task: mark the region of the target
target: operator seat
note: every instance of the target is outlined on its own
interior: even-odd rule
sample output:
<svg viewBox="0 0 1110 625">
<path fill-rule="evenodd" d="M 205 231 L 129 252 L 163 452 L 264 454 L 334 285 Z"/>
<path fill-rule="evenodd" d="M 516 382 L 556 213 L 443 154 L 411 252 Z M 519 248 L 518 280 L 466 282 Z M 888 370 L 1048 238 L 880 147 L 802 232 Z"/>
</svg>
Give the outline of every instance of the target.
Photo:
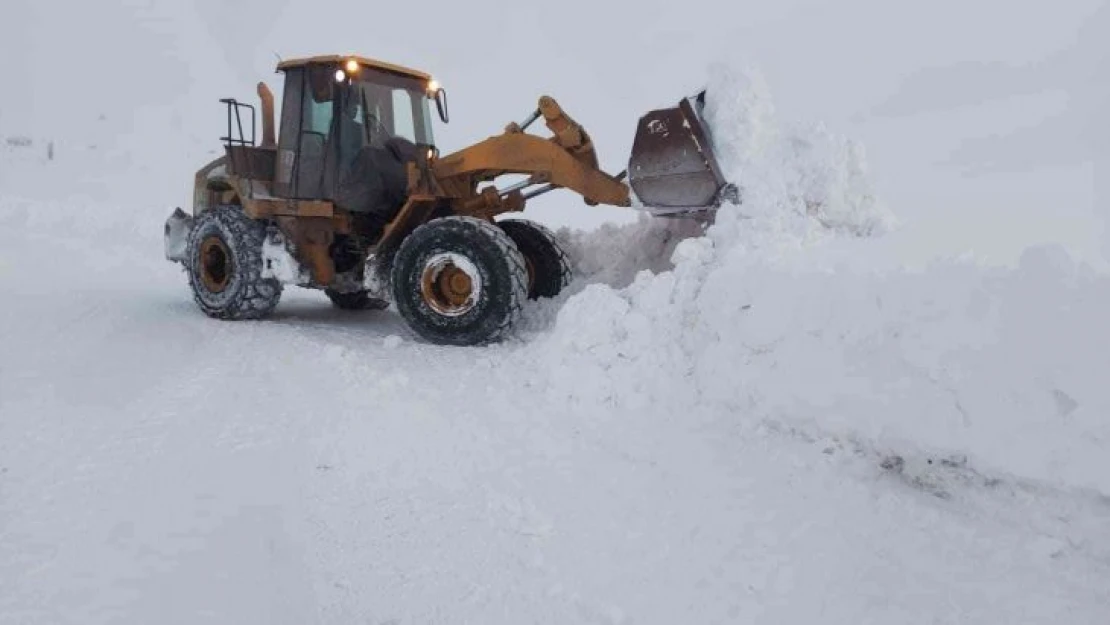
<svg viewBox="0 0 1110 625">
<path fill-rule="evenodd" d="M 408 183 L 407 162 L 417 159 L 419 150 L 415 144 L 403 138 L 392 137 L 385 141 L 384 147 L 362 146 L 341 173 L 336 187 L 334 201 L 337 206 L 352 213 L 360 224 L 364 224 L 371 231 L 379 231 L 397 215 L 407 199 Z"/>
</svg>

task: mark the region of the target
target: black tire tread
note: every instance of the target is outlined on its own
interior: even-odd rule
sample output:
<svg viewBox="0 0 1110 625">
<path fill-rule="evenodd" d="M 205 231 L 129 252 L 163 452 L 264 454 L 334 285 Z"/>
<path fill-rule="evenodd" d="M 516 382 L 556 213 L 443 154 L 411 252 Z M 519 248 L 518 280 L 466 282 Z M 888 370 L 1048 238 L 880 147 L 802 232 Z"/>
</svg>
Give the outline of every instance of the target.
<svg viewBox="0 0 1110 625">
<path fill-rule="evenodd" d="M 388 307 L 388 302 L 371 297 L 368 291 L 360 291 L 345 293 L 338 292 L 331 289 L 325 289 L 325 294 L 336 308 L 343 310 L 357 311 L 366 310 L 381 310 Z"/>
<path fill-rule="evenodd" d="M 483 242 L 496 249 L 507 262 L 511 283 L 509 294 L 510 299 L 507 313 L 494 329 L 485 336 L 482 343 L 496 342 L 504 338 L 522 316 L 528 293 L 528 280 L 527 269 L 524 257 L 512 239 L 502 229 L 486 220 L 464 216 L 450 216 L 431 220 L 415 229 L 401 244 L 397 252 L 397 258 L 413 252 L 413 249 L 424 244 L 426 239 L 437 231 L 469 231 L 473 234 L 477 234 Z M 391 282 L 395 286 L 403 282 L 399 271 L 403 263 L 394 262 Z M 395 294 L 394 301 L 403 316 L 407 315 L 407 304 L 402 294 Z"/>
<path fill-rule="evenodd" d="M 573 270 L 569 256 L 559 243 L 553 232 L 541 224 L 530 220 L 518 218 L 509 218 L 498 221 L 496 225 L 507 233 L 522 251 L 526 249 L 543 250 L 558 267 L 558 288 L 546 293 L 528 293 L 531 300 L 540 297 L 554 297 L 571 283 L 573 276 Z M 538 264 L 534 260 L 532 265 Z"/>
<path fill-rule="evenodd" d="M 193 234 L 202 232 L 207 224 L 215 222 L 229 234 L 232 240 L 228 242 L 235 256 L 234 260 L 243 281 L 243 292 L 224 307 L 214 307 L 205 302 L 198 291 L 198 278 L 190 268 L 189 274 L 194 300 L 205 314 L 214 318 L 228 320 L 241 320 L 260 319 L 272 312 L 279 302 L 283 289 L 282 283 L 274 278 L 263 278 L 264 262 L 262 251 L 267 234 L 266 223 L 249 218 L 238 205 L 217 206 L 200 214 L 193 229 Z M 190 236 L 187 257 L 191 266 L 198 253 L 203 236 Z"/>
</svg>

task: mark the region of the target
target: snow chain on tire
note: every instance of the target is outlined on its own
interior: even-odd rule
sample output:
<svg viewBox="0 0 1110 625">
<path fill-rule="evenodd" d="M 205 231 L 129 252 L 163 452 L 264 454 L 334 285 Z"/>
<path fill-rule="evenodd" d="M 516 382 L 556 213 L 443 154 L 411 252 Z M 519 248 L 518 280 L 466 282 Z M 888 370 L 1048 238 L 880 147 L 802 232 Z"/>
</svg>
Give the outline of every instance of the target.
<svg viewBox="0 0 1110 625">
<path fill-rule="evenodd" d="M 276 306 L 281 296 L 283 287 L 277 279 L 262 277 L 265 266 L 263 246 L 267 233 L 267 223 L 248 218 L 239 206 L 218 206 L 200 214 L 189 237 L 187 252 L 187 270 L 195 301 L 204 313 L 211 317 L 230 320 L 259 319 L 270 313 Z"/>
</svg>

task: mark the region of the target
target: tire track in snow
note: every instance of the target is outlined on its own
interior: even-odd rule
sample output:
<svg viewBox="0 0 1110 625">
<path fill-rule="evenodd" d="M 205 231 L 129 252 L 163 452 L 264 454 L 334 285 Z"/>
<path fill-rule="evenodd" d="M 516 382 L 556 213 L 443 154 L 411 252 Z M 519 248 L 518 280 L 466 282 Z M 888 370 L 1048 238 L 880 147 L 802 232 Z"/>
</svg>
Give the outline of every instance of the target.
<svg viewBox="0 0 1110 625">
<path fill-rule="evenodd" d="M 110 296 L 91 300 L 84 351 L 148 352 L 159 365 L 130 379 L 104 374 L 97 394 L 132 392 L 128 401 L 87 406 L 79 421 L 58 420 L 69 408 L 52 394 L 35 397 L 34 420 L 15 420 L 28 446 L 4 448 L 16 472 L 2 478 L 32 486 L 36 469 L 49 466 L 50 477 L 8 503 L 19 509 L 6 526 L 24 538 L 0 545 L 12 564 L 0 571 L 18 590 L 7 613 L 48 608 L 58 592 L 88 584 L 132 588 L 77 602 L 78 613 L 153 614 L 171 610 L 185 619 L 290 622 L 371 620 L 599 622 L 766 619 L 852 621 L 880 616 L 906 623 L 923 617 L 1025 621 L 1070 611 L 1091 616 L 1109 598 L 1096 581 L 1108 573 L 1100 558 L 1104 533 L 1087 525 L 1099 510 L 1073 494 L 990 497 L 982 487 L 955 480 L 948 501 L 910 487 L 877 467 L 879 456 L 826 453 L 819 443 L 745 425 L 749 415 L 659 406 L 596 402 L 590 394 L 573 409 L 556 399 L 572 389 L 546 378 L 554 361 L 541 358 L 543 331 L 518 342 L 482 349 L 450 349 L 390 338 L 402 329 L 395 317 L 341 317 L 299 295 L 273 322 L 222 324 L 191 310 L 184 282 L 177 273 L 154 267 L 122 275 L 93 264 L 88 289 L 109 288 Z M 28 396 L 48 382 L 51 358 L 34 361 Z M 65 350 L 70 336 L 39 332 L 24 326 L 47 349 Z M 185 588 L 177 598 L 159 601 L 162 588 Z M 153 302 L 157 315 L 136 315 L 133 311 Z M 1053 518 L 1063 504 L 1074 525 Z M 980 598 L 984 593 L 998 600 L 989 612 Z M 73 246 L 75 261 L 96 254 Z M 46 320 L 54 306 L 35 309 Z"/>
</svg>

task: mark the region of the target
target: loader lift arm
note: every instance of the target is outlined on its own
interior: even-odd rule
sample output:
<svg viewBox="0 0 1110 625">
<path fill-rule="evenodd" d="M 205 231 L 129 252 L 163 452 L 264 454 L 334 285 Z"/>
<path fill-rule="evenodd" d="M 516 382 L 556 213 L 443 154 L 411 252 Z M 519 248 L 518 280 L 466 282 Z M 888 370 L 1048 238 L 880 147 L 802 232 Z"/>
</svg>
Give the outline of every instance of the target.
<svg viewBox="0 0 1110 625">
<path fill-rule="evenodd" d="M 633 194 L 641 205 L 654 215 L 684 215 L 716 209 L 724 202 L 739 203 L 738 187 L 726 179 L 714 153 L 710 133 L 701 113 L 706 92 L 679 101 L 678 106 L 653 110 L 640 118 L 627 168 L 615 177 L 600 169 L 592 140 L 583 127 L 568 116 L 552 97 L 541 96 L 537 109 L 522 123 L 510 123 L 503 133 L 433 162 L 433 170 L 441 191 L 458 213 L 491 217 L 503 212 L 523 210 L 526 200 L 555 189 L 566 188 L 580 194 L 588 205 L 631 206 Z M 488 186 L 479 193 L 478 184 L 489 182 L 504 174 L 527 174 L 529 178 L 500 190 Z M 553 136 L 547 139 L 523 132 L 542 116 Z M 522 194 L 524 188 L 540 184 L 545 185 Z"/>
<path fill-rule="evenodd" d="M 509 123 L 504 133 L 438 159 L 433 166 L 436 179 L 446 195 L 467 212 L 485 210 L 497 213 L 502 197 L 516 195 L 518 190 L 534 184 L 547 184 L 551 188 L 567 188 L 581 195 L 588 205 L 604 204 L 625 207 L 631 206 L 629 187 L 618 177 L 611 176 L 600 169 L 593 144 L 586 130 L 566 114 L 552 97 L 542 96 L 535 113 L 523 124 Z M 504 174 L 524 174 L 530 177 L 509 189 L 479 194 L 476 190 L 479 183 L 490 182 Z M 553 136 L 547 139 L 523 132 L 541 115 Z M 522 199 L 506 201 L 505 210 L 519 210 L 522 206 Z"/>
</svg>

